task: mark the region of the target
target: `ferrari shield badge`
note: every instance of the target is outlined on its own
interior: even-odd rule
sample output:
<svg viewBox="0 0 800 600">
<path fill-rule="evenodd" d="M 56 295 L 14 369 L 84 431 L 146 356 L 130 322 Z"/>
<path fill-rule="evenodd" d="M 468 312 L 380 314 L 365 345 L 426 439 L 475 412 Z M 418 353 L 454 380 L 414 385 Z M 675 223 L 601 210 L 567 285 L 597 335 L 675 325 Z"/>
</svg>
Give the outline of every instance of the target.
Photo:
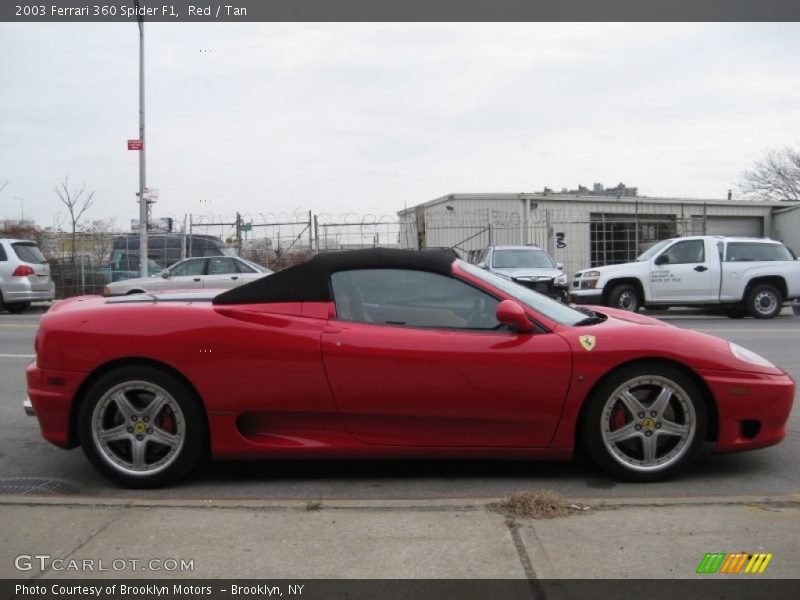
<svg viewBox="0 0 800 600">
<path fill-rule="evenodd" d="M 587 351 L 593 350 L 596 345 L 596 340 L 595 336 L 591 335 L 584 335 L 579 337 L 579 342 L 583 348 Z"/>
</svg>

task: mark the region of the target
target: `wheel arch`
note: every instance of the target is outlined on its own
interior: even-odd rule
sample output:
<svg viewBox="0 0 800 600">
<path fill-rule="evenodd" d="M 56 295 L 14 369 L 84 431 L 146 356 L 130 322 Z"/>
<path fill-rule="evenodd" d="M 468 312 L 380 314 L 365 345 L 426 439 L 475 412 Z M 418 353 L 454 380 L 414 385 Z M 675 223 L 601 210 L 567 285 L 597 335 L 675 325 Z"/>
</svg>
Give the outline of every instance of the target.
<svg viewBox="0 0 800 600">
<path fill-rule="evenodd" d="M 780 292 L 783 299 L 786 300 L 788 293 L 788 287 L 785 278 L 779 275 L 767 275 L 752 278 L 745 287 L 741 301 L 745 303 L 750 292 L 756 285 L 766 284 L 774 286 Z"/>
<path fill-rule="evenodd" d="M 647 299 L 645 293 L 644 286 L 639 278 L 633 277 L 620 277 L 609 280 L 605 285 L 603 289 L 602 299 L 603 305 L 608 306 L 609 297 L 614 288 L 620 285 L 631 285 L 636 288 L 640 298 L 641 304 L 643 307 Z"/>
<path fill-rule="evenodd" d="M 78 432 L 78 416 L 80 408 L 89 389 L 99 378 L 115 370 L 128 367 L 145 366 L 157 369 L 174 377 L 181 381 L 193 395 L 200 406 L 203 417 L 207 441 L 209 441 L 209 428 L 207 411 L 203 399 L 191 381 L 177 369 L 161 361 L 143 357 L 125 357 L 109 361 L 101 365 L 91 372 L 78 387 L 72 401 L 69 418 L 69 447 L 77 447 L 80 443 Z"/>
<path fill-rule="evenodd" d="M 707 417 L 708 428 L 706 434 L 706 441 L 715 442 L 718 436 L 719 417 L 716 400 L 710 388 L 699 374 L 685 364 L 675 360 L 662 357 L 645 357 L 631 360 L 621 363 L 610 370 L 597 380 L 584 397 L 576 420 L 574 424 L 575 446 L 576 450 L 586 452 L 584 439 L 580 433 L 589 407 L 599 388 L 611 377 L 623 369 L 638 365 L 664 365 L 678 369 L 693 380 L 697 384 L 703 395 L 708 412 Z"/>
</svg>

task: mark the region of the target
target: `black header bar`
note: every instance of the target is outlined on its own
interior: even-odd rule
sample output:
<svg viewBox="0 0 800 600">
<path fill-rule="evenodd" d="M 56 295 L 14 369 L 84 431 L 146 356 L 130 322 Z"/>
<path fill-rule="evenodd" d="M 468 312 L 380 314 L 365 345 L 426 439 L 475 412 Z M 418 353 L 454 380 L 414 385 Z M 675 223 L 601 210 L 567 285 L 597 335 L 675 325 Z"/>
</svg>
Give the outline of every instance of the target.
<svg viewBox="0 0 800 600">
<path fill-rule="evenodd" d="M 134 0 L 3 0 L 0 4 L 0 22 L 117 22 L 134 21 L 141 15 L 146 21 L 163 22 L 537 22 L 709 22 L 800 21 L 800 1 L 796 0 L 221 0 L 140 0 L 138 12 Z"/>
</svg>

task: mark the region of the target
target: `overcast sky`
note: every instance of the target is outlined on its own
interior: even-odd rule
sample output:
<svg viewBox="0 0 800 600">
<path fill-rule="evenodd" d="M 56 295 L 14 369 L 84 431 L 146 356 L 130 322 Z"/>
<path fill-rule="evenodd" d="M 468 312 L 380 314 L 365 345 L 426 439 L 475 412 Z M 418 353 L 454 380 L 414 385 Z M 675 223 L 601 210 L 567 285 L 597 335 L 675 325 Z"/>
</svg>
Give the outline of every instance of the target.
<svg viewBox="0 0 800 600">
<path fill-rule="evenodd" d="M 800 143 L 800 24 L 782 24 L 186 24 L 147 24 L 147 156 L 149 185 L 161 191 L 154 215 L 182 218 L 185 212 L 289 213 L 309 209 L 334 215 L 349 211 L 382 215 L 452 192 L 525 192 L 598 183 L 638 185 L 641 195 L 721 198 L 765 148 Z M 0 218 L 25 216 L 50 227 L 62 207 L 52 189 L 67 174 L 97 192 L 89 218 L 116 216 L 123 227 L 137 216 L 138 155 L 126 149 L 126 139 L 138 137 L 138 33 L 135 24 L 0 24 L 0 183 L 10 180 L 0 195 Z"/>
</svg>

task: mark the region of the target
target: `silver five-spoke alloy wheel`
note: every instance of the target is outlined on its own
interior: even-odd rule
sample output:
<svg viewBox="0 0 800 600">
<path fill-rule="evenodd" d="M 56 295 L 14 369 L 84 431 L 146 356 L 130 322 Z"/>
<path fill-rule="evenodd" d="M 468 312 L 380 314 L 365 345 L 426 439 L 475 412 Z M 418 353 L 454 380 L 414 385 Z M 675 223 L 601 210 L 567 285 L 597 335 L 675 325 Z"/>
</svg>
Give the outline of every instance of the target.
<svg viewBox="0 0 800 600">
<path fill-rule="evenodd" d="M 686 368 L 664 361 L 654 360 L 634 363 L 619 369 L 600 383 L 590 399 L 582 419 L 582 428 L 585 446 L 594 460 L 610 474 L 622 480 L 644 482 L 655 481 L 673 475 L 690 464 L 697 456 L 705 442 L 708 419 L 707 399 L 694 376 Z"/>
<path fill-rule="evenodd" d="M 129 475 L 151 475 L 166 469 L 179 455 L 185 439 L 185 419 L 179 404 L 168 391 L 149 381 L 128 381 L 111 388 L 105 392 L 96 405 L 92 414 L 92 437 L 100 456 L 113 468 Z"/>
<path fill-rule="evenodd" d="M 627 381 L 612 392 L 604 406 L 600 425 L 603 442 L 609 453 L 626 468 L 638 471 L 650 471 L 664 468 L 681 459 L 688 449 L 696 428 L 696 414 L 686 392 L 675 382 L 664 377 L 653 375 L 643 375 Z"/>
<path fill-rule="evenodd" d="M 104 476 L 124 486 L 135 488 L 151 488 L 173 483 L 190 472 L 208 453 L 208 433 L 203 403 L 198 394 L 180 374 L 169 372 L 167 368 L 153 365 L 130 364 L 117 367 L 98 376 L 81 396 L 78 412 L 78 438 L 88 459 Z"/>
</svg>

